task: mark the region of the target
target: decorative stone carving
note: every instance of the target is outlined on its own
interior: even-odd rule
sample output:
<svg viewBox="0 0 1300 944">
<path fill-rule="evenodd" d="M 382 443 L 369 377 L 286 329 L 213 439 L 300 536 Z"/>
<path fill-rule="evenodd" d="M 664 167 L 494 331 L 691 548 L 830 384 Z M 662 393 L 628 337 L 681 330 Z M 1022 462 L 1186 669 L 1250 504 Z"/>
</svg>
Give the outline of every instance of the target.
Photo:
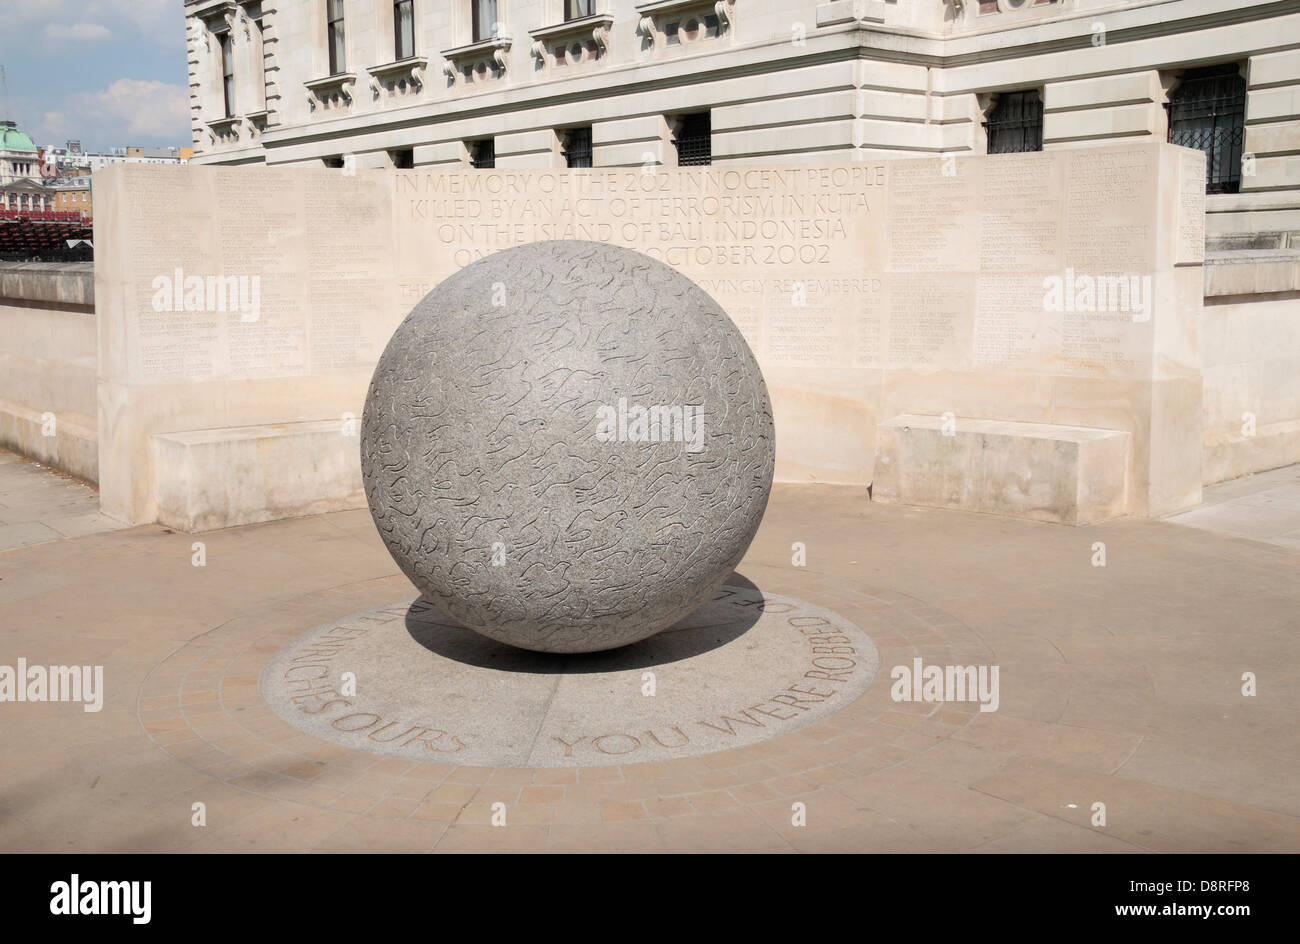
<svg viewBox="0 0 1300 944">
<path fill-rule="evenodd" d="M 714 5 L 715 13 L 719 19 L 720 27 L 720 32 L 729 29 L 733 25 L 733 21 L 735 10 L 735 0 L 718 0 Z"/>
<path fill-rule="evenodd" d="M 545 67 L 556 66 L 558 57 L 553 53 L 557 46 L 564 47 L 567 59 L 569 49 L 578 45 L 589 52 L 580 61 L 593 62 L 608 55 L 611 29 L 614 17 L 609 14 L 596 14 L 577 18 L 559 24 L 528 31 L 534 42 L 530 51 Z"/>
<path fill-rule="evenodd" d="M 710 15 L 716 18 L 716 33 L 719 38 L 733 29 L 735 20 L 735 0 L 647 0 L 636 5 L 635 9 L 641 17 L 637 29 L 640 34 L 648 39 L 651 47 L 673 42 L 670 36 L 665 43 L 664 31 L 674 29 L 673 24 L 693 21 L 700 22 Z"/>
<path fill-rule="evenodd" d="M 371 67 L 367 70 L 370 77 L 370 89 L 375 99 L 379 99 L 387 88 L 390 98 L 418 95 L 424 86 L 424 74 L 428 60 L 420 56 L 395 62 Z"/>
<path fill-rule="evenodd" d="M 653 17 L 646 15 L 642 15 L 638 21 L 637 32 L 645 38 L 651 47 L 655 46 L 656 38 L 655 23 Z"/>
<path fill-rule="evenodd" d="M 357 77 L 352 73 L 341 73 L 305 83 L 309 105 L 313 111 L 319 107 L 325 110 L 349 108 L 354 100 L 352 92 Z"/>
<path fill-rule="evenodd" d="M 239 129 L 245 123 L 242 116 L 232 116 L 211 121 L 207 123 L 214 144 L 228 145 L 236 143 L 239 139 Z"/>
<path fill-rule="evenodd" d="M 484 40 L 459 47 L 443 50 L 441 54 L 445 58 L 444 73 L 454 82 L 463 79 L 468 75 L 483 74 L 488 68 L 496 75 L 503 75 L 507 68 L 509 51 L 512 45 L 512 38 L 505 36 L 494 36 Z"/>
<path fill-rule="evenodd" d="M 742 557 L 762 518 L 774 473 L 774 431 L 769 397 L 756 361 L 739 331 L 713 299 L 685 276 L 639 252 L 599 242 L 537 242 L 491 254 L 449 278 L 425 297 L 398 328 L 377 364 L 364 409 L 360 454 L 368 502 L 378 530 L 397 563 L 428 600 L 482 635 L 526 649 L 555 652 L 598 652 L 644 639 L 678 622 L 710 597 Z"/>
</svg>

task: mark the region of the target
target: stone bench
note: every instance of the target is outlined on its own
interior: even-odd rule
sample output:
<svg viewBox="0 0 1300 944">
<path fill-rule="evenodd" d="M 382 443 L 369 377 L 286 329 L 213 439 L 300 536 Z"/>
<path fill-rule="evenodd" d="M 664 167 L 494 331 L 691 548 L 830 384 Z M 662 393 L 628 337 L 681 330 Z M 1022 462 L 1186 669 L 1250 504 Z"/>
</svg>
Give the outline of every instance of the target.
<svg viewBox="0 0 1300 944">
<path fill-rule="evenodd" d="M 1131 460 L 1131 437 L 1128 431 L 1043 424 L 949 417 L 947 430 L 943 416 L 902 414 L 879 424 L 872 497 L 875 501 L 932 506 L 1082 525 L 1127 513 L 1127 483 Z"/>
<path fill-rule="evenodd" d="M 0 398 L 0 446 L 93 484 L 98 481 L 98 447 L 95 420 L 84 414 L 71 411 L 39 411 L 26 404 Z"/>
<path fill-rule="evenodd" d="M 358 436 L 345 434 L 340 420 L 321 421 L 162 433 L 153 435 L 157 521 L 178 530 L 192 532 L 366 506 L 360 471 Z"/>
</svg>

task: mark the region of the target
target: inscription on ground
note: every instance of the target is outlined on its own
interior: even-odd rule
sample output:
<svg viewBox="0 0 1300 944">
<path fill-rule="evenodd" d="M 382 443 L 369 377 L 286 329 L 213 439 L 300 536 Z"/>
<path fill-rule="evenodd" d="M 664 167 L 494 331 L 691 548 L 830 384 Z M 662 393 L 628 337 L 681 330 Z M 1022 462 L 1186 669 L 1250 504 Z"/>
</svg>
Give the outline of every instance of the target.
<svg viewBox="0 0 1300 944">
<path fill-rule="evenodd" d="M 260 681 L 263 697 L 284 720 L 331 743 L 411 760 L 433 760 L 464 765 L 550 767 L 589 766 L 665 760 L 740 747 L 802 728 L 848 705 L 871 685 L 880 661 L 872 640 L 859 627 L 823 608 L 744 587 L 723 586 L 713 600 L 677 626 L 634 646 L 597 655 L 565 656 L 517 651 L 461 628 L 423 600 L 407 600 L 317 627 L 282 650 L 267 666 Z"/>
</svg>

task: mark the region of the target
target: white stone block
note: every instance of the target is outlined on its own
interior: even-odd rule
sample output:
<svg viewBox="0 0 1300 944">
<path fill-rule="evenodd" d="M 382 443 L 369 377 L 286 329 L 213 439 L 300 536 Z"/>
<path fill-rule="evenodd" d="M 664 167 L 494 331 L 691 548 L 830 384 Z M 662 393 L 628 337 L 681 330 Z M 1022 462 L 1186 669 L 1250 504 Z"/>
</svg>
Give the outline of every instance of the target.
<svg viewBox="0 0 1300 944">
<path fill-rule="evenodd" d="M 366 505 L 360 472 L 359 441 L 355 435 L 346 435 L 340 420 L 153 434 L 157 521 L 170 527 L 189 532 L 362 507 Z"/>
<path fill-rule="evenodd" d="M 876 501 L 933 506 L 1080 525 L 1123 515 L 1127 509 L 1126 480 L 1131 457 L 1131 436 L 1127 431 L 950 417 L 951 427 L 946 433 L 944 417 L 904 413 L 880 424 L 877 431 L 877 455 L 872 497 Z"/>
<path fill-rule="evenodd" d="M 1115 76 L 1097 77 L 1073 81 L 1046 83 L 1044 90 L 1044 108 L 1046 112 L 1090 108 L 1105 105 L 1129 104 L 1162 101 L 1159 73 L 1153 70 Z"/>
<path fill-rule="evenodd" d="M 93 484 L 98 481 L 98 455 L 97 436 L 94 422 L 90 417 L 75 413 L 55 413 L 33 409 L 29 405 L 0 398 L 0 446 Z"/>
<path fill-rule="evenodd" d="M 1300 49 L 1292 49 L 1281 52 L 1250 56 L 1248 75 L 1250 88 L 1285 83 L 1300 84 Z"/>
</svg>

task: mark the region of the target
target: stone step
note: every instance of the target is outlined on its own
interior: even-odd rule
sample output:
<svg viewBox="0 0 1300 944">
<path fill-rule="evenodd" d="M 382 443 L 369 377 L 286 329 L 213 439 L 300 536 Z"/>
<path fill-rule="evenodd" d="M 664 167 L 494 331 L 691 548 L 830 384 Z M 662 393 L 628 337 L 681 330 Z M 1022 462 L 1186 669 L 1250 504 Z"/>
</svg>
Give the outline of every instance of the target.
<svg viewBox="0 0 1300 944">
<path fill-rule="evenodd" d="M 942 507 L 1077 525 L 1087 524 L 1127 514 L 1127 481 L 1132 458 L 1131 434 L 1120 430 L 903 413 L 880 424 L 872 496 L 875 501 Z"/>
<path fill-rule="evenodd" d="M 155 473 L 154 487 L 159 522 L 177 530 L 192 532 L 292 517 L 366 507 L 360 471 L 359 440 L 339 419 L 319 421 L 171 432 L 151 435 Z"/>
<path fill-rule="evenodd" d="M 0 398 L 0 446 L 93 484 L 98 482 L 98 449 L 96 424 L 93 418 L 77 412 L 43 412 L 14 401 Z"/>
</svg>

